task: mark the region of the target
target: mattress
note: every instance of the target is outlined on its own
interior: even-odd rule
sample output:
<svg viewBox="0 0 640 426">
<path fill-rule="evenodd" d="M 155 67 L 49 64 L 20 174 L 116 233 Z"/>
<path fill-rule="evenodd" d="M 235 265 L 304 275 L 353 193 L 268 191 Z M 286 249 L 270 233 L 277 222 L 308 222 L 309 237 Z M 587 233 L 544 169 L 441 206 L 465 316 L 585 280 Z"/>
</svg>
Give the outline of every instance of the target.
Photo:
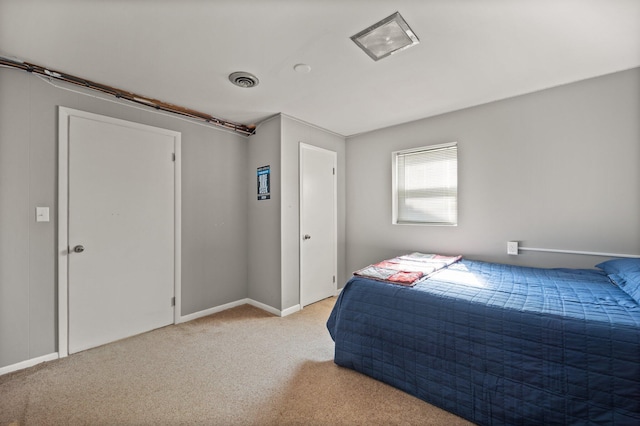
<svg viewBox="0 0 640 426">
<path fill-rule="evenodd" d="M 463 259 L 411 288 L 354 276 L 344 287 L 327 322 L 328 329 L 335 342 L 335 363 L 359 371 L 478 424 L 591 424 L 640 425 L 640 305 L 611 281 L 604 272 L 596 270 L 540 269 L 488 263 Z"/>
</svg>

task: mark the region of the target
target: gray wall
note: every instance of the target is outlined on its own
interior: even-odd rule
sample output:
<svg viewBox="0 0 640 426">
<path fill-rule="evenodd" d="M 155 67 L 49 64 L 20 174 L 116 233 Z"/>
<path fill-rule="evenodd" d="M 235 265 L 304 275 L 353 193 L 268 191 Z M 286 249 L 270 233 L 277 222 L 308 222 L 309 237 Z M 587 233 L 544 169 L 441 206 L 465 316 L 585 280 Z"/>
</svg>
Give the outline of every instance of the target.
<svg viewBox="0 0 640 426">
<path fill-rule="evenodd" d="M 415 251 L 460 254 L 473 259 L 548 267 L 560 266 L 591 267 L 605 259 L 591 256 L 549 254 L 523 252 L 518 256 L 508 256 L 505 249 L 507 240 L 520 240 L 523 246 L 605 252 L 640 254 L 640 69 L 633 69 L 418 121 L 357 136 L 347 139 L 347 269 L 355 270 L 373 262 L 406 252 Z M 391 151 L 452 141 L 458 141 L 459 163 L 459 225 L 455 227 L 391 225 Z"/>
<path fill-rule="evenodd" d="M 255 134 L 249 138 L 249 155 L 248 166 L 245 175 L 249 182 L 248 207 L 248 226 L 250 239 L 248 246 L 248 298 L 281 310 L 281 247 L 280 232 L 281 166 L 280 155 L 281 121 L 280 115 L 260 124 Z M 271 166 L 271 199 L 257 201 L 257 167 Z"/>
<path fill-rule="evenodd" d="M 56 286 L 57 106 L 60 105 L 182 132 L 182 315 L 188 314 L 245 298 L 247 294 L 247 187 L 246 182 L 247 156 L 247 140 L 240 136 L 174 118 L 55 88 L 37 78 L 22 71 L 0 68 L 0 367 L 56 352 L 57 302 Z M 50 206 L 51 223 L 35 223 L 35 206 Z"/>
<path fill-rule="evenodd" d="M 165 117 L 153 116 L 154 120 L 149 120 L 148 124 L 169 128 L 182 132 L 182 316 L 239 300 L 247 296 L 247 254 L 248 231 L 246 224 L 248 220 L 246 194 L 247 190 L 245 173 L 247 162 L 247 138 L 211 128 Z"/>
<path fill-rule="evenodd" d="M 55 159 L 57 155 L 55 109 L 40 100 L 32 85 L 41 86 L 40 82 L 25 73 L 0 68 L 0 367 L 56 351 L 55 294 L 55 268 L 56 166 Z M 51 206 L 51 223 L 35 223 L 35 206 Z M 71 96 L 64 94 L 61 99 L 68 104 Z M 46 128 L 51 130 L 47 135 Z"/>
<path fill-rule="evenodd" d="M 248 138 L 103 100 L 58 89 L 22 71 L 0 69 L 0 367 L 56 352 L 56 252 L 57 106 L 60 105 L 182 132 L 182 315 L 186 315 L 247 297 L 283 311 L 299 302 L 298 221 L 298 157 L 299 141 L 338 151 L 338 284 L 344 283 L 351 271 L 367 264 L 408 251 L 460 253 L 469 258 L 528 265 L 589 267 L 602 259 L 588 256 L 552 255 L 526 252 L 517 257 L 506 256 L 506 240 L 520 240 L 527 246 L 640 254 L 640 69 L 605 76 L 353 137 L 348 140 L 282 115 L 262 124 L 256 136 Z M 391 151 L 451 141 L 459 142 L 459 227 L 391 226 Z M 255 168 L 269 164 L 272 168 L 272 200 L 257 202 L 255 191 Z M 52 222 L 35 223 L 35 206 L 51 206 Z"/>
<path fill-rule="evenodd" d="M 344 177 L 345 163 L 345 141 L 342 137 L 286 116 L 279 115 L 261 124 L 256 134 L 249 139 L 249 175 L 250 179 L 249 210 L 249 298 L 283 311 L 300 303 L 299 256 L 299 144 L 302 142 L 338 152 L 338 162 L 338 282 L 343 283 L 346 278 L 345 271 L 345 200 L 346 186 Z M 257 201 L 256 192 L 256 167 L 271 165 L 271 200 Z"/>
</svg>

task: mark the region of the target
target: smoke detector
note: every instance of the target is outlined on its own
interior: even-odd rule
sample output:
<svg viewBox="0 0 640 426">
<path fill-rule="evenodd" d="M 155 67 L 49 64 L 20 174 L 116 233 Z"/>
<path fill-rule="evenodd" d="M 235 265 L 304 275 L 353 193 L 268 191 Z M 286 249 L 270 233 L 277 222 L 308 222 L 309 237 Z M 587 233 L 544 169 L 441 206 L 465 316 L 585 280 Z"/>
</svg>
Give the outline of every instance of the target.
<svg viewBox="0 0 640 426">
<path fill-rule="evenodd" d="M 239 71 L 240 72 L 235 72 L 229 75 L 229 80 L 235 85 L 244 88 L 249 88 L 257 86 L 259 82 L 258 78 L 251 73 Z"/>
</svg>

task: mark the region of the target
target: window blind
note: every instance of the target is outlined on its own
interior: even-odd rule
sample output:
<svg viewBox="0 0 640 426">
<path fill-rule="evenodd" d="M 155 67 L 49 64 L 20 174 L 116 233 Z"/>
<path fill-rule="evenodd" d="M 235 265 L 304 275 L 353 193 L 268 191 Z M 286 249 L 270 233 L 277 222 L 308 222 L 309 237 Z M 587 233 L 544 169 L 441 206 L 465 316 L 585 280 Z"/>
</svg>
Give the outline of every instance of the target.
<svg viewBox="0 0 640 426">
<path fill-rule="evenodd" d="M 425 223 L 447 225 L 457 225 L 457 144 L 407 151 L 400 151 L 395 153 L 396 165 L 396 191 L 397 199 L 395 204 L 397 209 L 395 213 L 396 223 Z"/>
</svg>

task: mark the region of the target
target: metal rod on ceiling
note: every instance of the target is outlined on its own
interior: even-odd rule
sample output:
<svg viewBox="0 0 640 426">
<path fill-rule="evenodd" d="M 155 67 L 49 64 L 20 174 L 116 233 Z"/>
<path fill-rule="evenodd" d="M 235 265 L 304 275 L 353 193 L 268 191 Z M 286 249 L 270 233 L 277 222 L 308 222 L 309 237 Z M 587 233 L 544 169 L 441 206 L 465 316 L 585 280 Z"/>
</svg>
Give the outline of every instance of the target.
<svg viewBox="0 0 640 426">
<path fill-rule="evenodd" d="M 220 127 L 248 136 L 255 134 L 256 129 L 256 125 L 245 125 L 217 118 L 205 113 L 143 96 L 133 93 L 78 77 L 70 74 L 48 69 L 42 66 L 22 61 L 18 59 L 6 57 L 0 55 L 0 65 L 23 70 L 32 73 L 59 80 L 94 90 L 114 96 L 119 99 L 122 99 L 149 107 L 205 122 L 213 126 Z"/>
</svg>

